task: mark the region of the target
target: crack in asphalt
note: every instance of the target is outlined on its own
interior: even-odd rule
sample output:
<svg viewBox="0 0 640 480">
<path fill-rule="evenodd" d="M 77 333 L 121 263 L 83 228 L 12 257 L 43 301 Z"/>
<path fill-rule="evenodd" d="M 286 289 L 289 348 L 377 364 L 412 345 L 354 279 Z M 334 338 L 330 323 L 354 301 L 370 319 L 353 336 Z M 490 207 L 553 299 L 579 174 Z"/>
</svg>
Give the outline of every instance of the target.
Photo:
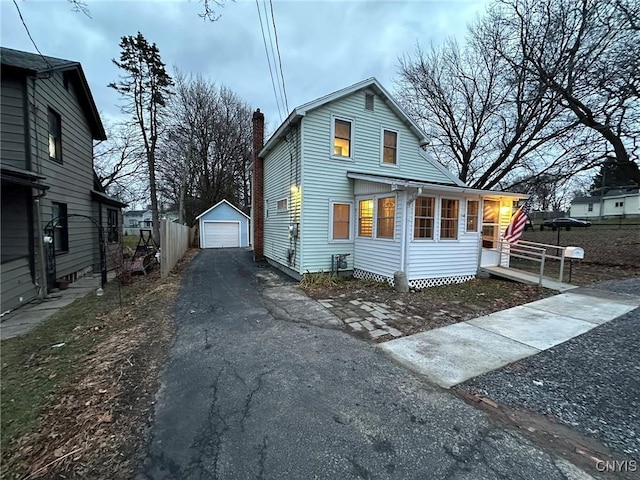
<svg viewBox="0 0 640 480">
<path fill-rule="evenodd" d="M 259 448 L 258 455 L 258 465 L 259 469 L 256 478 L 257 480 L 261 480 L 264 478 L 265 470 L 266 455 L 268 446 L 268 436 L 265 435 L 263 438 L 262 444 Z"/>
</svg>

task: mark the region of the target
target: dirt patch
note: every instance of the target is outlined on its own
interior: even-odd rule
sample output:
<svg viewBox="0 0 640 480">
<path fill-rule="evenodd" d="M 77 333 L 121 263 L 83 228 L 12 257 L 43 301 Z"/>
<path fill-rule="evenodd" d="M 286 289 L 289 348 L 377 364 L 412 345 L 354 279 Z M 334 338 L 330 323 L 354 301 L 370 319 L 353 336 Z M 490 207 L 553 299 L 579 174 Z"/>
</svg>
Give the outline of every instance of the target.
<svg viewBox="0 0 640 480">
<path fill-rule="evenodd" d="M 14 440 L 3 453 L 1 473 L 4 478 L 133 478 L 136 461 L 143 447 L 144 431 L 149 422 L 152 411 L 154 395 L 158 387 L 158 375 L 165 361 L 174 330 L 171 313 L 179 287 L 181 269 L 198 251 L 191 250 L 167 279 L 161 280 L 157 271 L 148 276 L 139 278 L 128 288 L 123 305 L 98 314 L 89 329 L 81 324 L 74 328 L 71 341 L 95 337 L 94 345 L 77 364 L 77 372 L 70 381 L 54 389 L 38 418 L 36 428 Z M 109 293 L 117 296 L 123 293 L 118 291 Z M 39 360 L 31 358 L 35 366 Z"/>
<path fill-rule="evenodd" d="M 365 301 L 381 304 L 391 312 L 390 318 L 384 320 L 405 335 L 409 335 L 463 321 L 534 301 L 553 295 L 555 292 L 535 286 L 525 285 L 509 281 L 496 279 L 476 279 L 460 284 L 428 288 L 421 291 L 401 294 L 386 284 L 366 282 L 353 279 L 341 280 L 336 285 L 311 285 L 304 287 L 305 292 L 315 300 L 332 299 L 332 305 L 342 310 L 349 309 L 352 301 L 360 302 Z M 390 336 L 382 336 L 375 340 L 379 342 L 390 340 Z M 357 336 L 368 338 L 364 333 L 354 332 Z"/>
</svg>

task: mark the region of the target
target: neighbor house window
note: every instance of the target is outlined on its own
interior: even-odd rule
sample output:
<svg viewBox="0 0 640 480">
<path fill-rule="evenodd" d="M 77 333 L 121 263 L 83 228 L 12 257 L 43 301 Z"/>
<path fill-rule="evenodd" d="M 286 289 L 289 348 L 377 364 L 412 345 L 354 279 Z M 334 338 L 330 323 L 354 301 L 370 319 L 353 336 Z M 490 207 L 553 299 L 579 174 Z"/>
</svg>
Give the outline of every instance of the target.
<svg viewBox="0 0 640 480">
<path fill-rule="evenodd" d="M 108 228 L 107 235 L 107 239 L 109 243 L 117 243 L 119 238 L 118 225 L 118 211 L 113 209 L 107 209 Z"/>
<path fill-rule="evenodd" d="M 618 202 L 616 202 L 615 205 L 615 207 L 622 207 L 624 206 L 624 202 L 622 201 Z"/>
<path fill-rule="evenodd" d="M 51 109 L 49 109 L 49 132 L 48 136 L 49 144 L 49 158 L 60 163 L 62 162 L 61 145 L 61 116 Z"/>
<path fill-rule="evenodd" d="M 69 249 L 68 244 L 68 228 L 67 209 L 67 205 L 63 203 L 52 202 L 52 220 L 54 247 L 56 252 L 68 252 Z"/>
<path fill-rule="evenodd" d="M 351 237 L 351 204 L 347 203 L 340 203 L 334 202 L 331 207 L 332 224 L 331 237 L 332 240 L 349 240 Z"/>
<path fill-rule="evenodd" d="M 479 205 L 479 201 L 475 200 L 467 200 L 466 232 L 478 232 L 478 219 Z"/>
<path fill-rule="evenodd" d="M 373 210 L 374 204 L 372 198 L 367 200 L 362 200 L 359 202 L 358 215 L 358 235 L 365 237 L 372 237 L 373 227 Z"/>
<path fill-rule="evenodd" d="M 588 211 L 591 212 L 593 211 L 593 205 L 594 204 L 590 203 L 588 205 Z"/>
<path fill-rule="evenodd" d="M 129 227 L 138 227 L 139 225 L 139 221 L 134 219 L 130 219 L 129 222 Z"/>
<path fill-rule="evenodd" d="M 435 199 L 431 197 L 417 197 L 415 203 L 414 228 L 414 239 L 433 239 L 434 211 Z"/>
<path fill-rule="evenodd" d="M 397 165 L 397 149 L 398 133 L 393 131 L 387 130 L 383 130 L 383 156 L 382 160 L 384 164 Z"/>
<path fill-rule="evenodd" d="M 395 216 L 395 197 L 386 197 L 378 199 L 377 220 L 377 232 L 376 236 L 379 238 L 394 238 Z"/>
<path fill-rule="evenodd" d="M 288 200 L 289 199 L 285 198 L 277 201 L 277 206 L 276 204 L 277 210 L 277 212 L 284 212 L 288 210 Z"/>
<path fill-rule="evenodd" d="M 441 199 L 441 218 L 440 239 L 457 239 L 458 231 L 458 200 L 448 199 Z"/>
<path fill-rule="evenodd" d="M 341 157 L 351 157 L 351 144 L 352 124 L 350 121 L 335 119 L 334 122 L 334 132 L 333 155 Z"/>
</svg>

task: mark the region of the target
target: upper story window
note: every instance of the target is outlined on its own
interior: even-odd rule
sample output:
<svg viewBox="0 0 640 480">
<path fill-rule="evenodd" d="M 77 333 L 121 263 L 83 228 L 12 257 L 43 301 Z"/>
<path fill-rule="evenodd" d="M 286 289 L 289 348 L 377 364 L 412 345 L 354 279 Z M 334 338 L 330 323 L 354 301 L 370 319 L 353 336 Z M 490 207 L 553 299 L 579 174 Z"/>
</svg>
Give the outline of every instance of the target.
<svg viewBox="0 0 640 480">
<path fill-rule="evenodd" d="M 395 197 L 386 197 L 384 198 L 379 198 L 377 208 L 377 238 L 394 238 L 395 222 Z"/>
<path fill-rule="evenodd" d="M 107 212 L 108 218 L 108 222 L 107 239 L 109 243 L 117 243 L 119 238 L 118 217 L 118 211 L 114 209 L 108 209 Z"/>
<path fill-rule="evenodd" d="M 414 239 L 433 239 L 434 233 L 434 219 L 435 199 L 432 197 L 417 197 L 415 204 L 414 231 Z"/>
<path fill-rule="evenodd" d="M 478 230 L 479 203 L 480 201 L 474 200 L 468 200 L 467 203 L 466 228 L 466 232 L 477 232 Z"/>
<path fill-rule="evenodd" d="M 458 235 L 458 200 L 450 199 L 441 199 L 441 218 L 440 239 L 457 239 Z"/>
<path fill-rule="evenodd" d="M 337 241 L 344 240 L 346 241 L 351 240 L 351 210 L 352 206 L 350 203 L 332 202 L 331 207 L 331 240 Z"/>
<path fill-rule="evenodd" d="M 69 249 L 68 244 L 68 232 L 67 209 L 67 204 L 62 203 L 52 202 L 52 212 L 54 247 L 56 252 L 68 252 Z"/>
<path fill-rule="evenodd" d="M 358 216 L 358 235 L 365 237 L 372 237 L 373 231 L 373 214 L 374 204 L 372 199 L 367 199 L 359 201 Z"/>
<path fill-rule="evenodd" d="M 588 211 L 591 212 L 593 211 L 593 205 L 594 204 L 590 203 L 588 205 Z"/>
<path fill-rule="evenodd" d="M 60 163 L 62 163 L 61 141 L 61 119 L 60 115 L 50 108 L 48 112 L 49 124 L 49 132 L 48 136 L 49 154 L 50 159 Z"/>
<path fill-rule="evenodd" d="M 394 131 L 383 129 L 383 150 L 382 163 L 389 165 L 397 165 L 397 153 L 398 137 L 398 133 Z"/>
<path fill-rule="evenodd" d="M 374 111 L 374 95 L 370 93 L 365 93 L 365 109 L 370 111 Z"/>
<path fill-rule="evenodd" d="M 349 158 L 351 157 L 352 131 L 352 122 L 345 120 L 335 118 L 334 123 L 333 156 Z"/>
</svg>

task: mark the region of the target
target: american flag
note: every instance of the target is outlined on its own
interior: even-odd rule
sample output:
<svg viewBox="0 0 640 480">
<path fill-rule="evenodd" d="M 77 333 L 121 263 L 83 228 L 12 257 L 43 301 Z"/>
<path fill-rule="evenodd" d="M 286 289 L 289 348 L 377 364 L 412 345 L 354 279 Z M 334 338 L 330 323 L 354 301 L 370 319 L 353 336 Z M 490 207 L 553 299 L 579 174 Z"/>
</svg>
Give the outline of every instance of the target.
<svg viewBox="0 0 640 480">
<path fill-rule="evenodd" d="M 512 217 L 510 222 L 504 234 L 504 238 L 509 244 L 514 244 L 518 242 L 524 230 L 532 204 L 532 197 L 530 196 L 520 208 L 515 213 Z"/>
</svg>

